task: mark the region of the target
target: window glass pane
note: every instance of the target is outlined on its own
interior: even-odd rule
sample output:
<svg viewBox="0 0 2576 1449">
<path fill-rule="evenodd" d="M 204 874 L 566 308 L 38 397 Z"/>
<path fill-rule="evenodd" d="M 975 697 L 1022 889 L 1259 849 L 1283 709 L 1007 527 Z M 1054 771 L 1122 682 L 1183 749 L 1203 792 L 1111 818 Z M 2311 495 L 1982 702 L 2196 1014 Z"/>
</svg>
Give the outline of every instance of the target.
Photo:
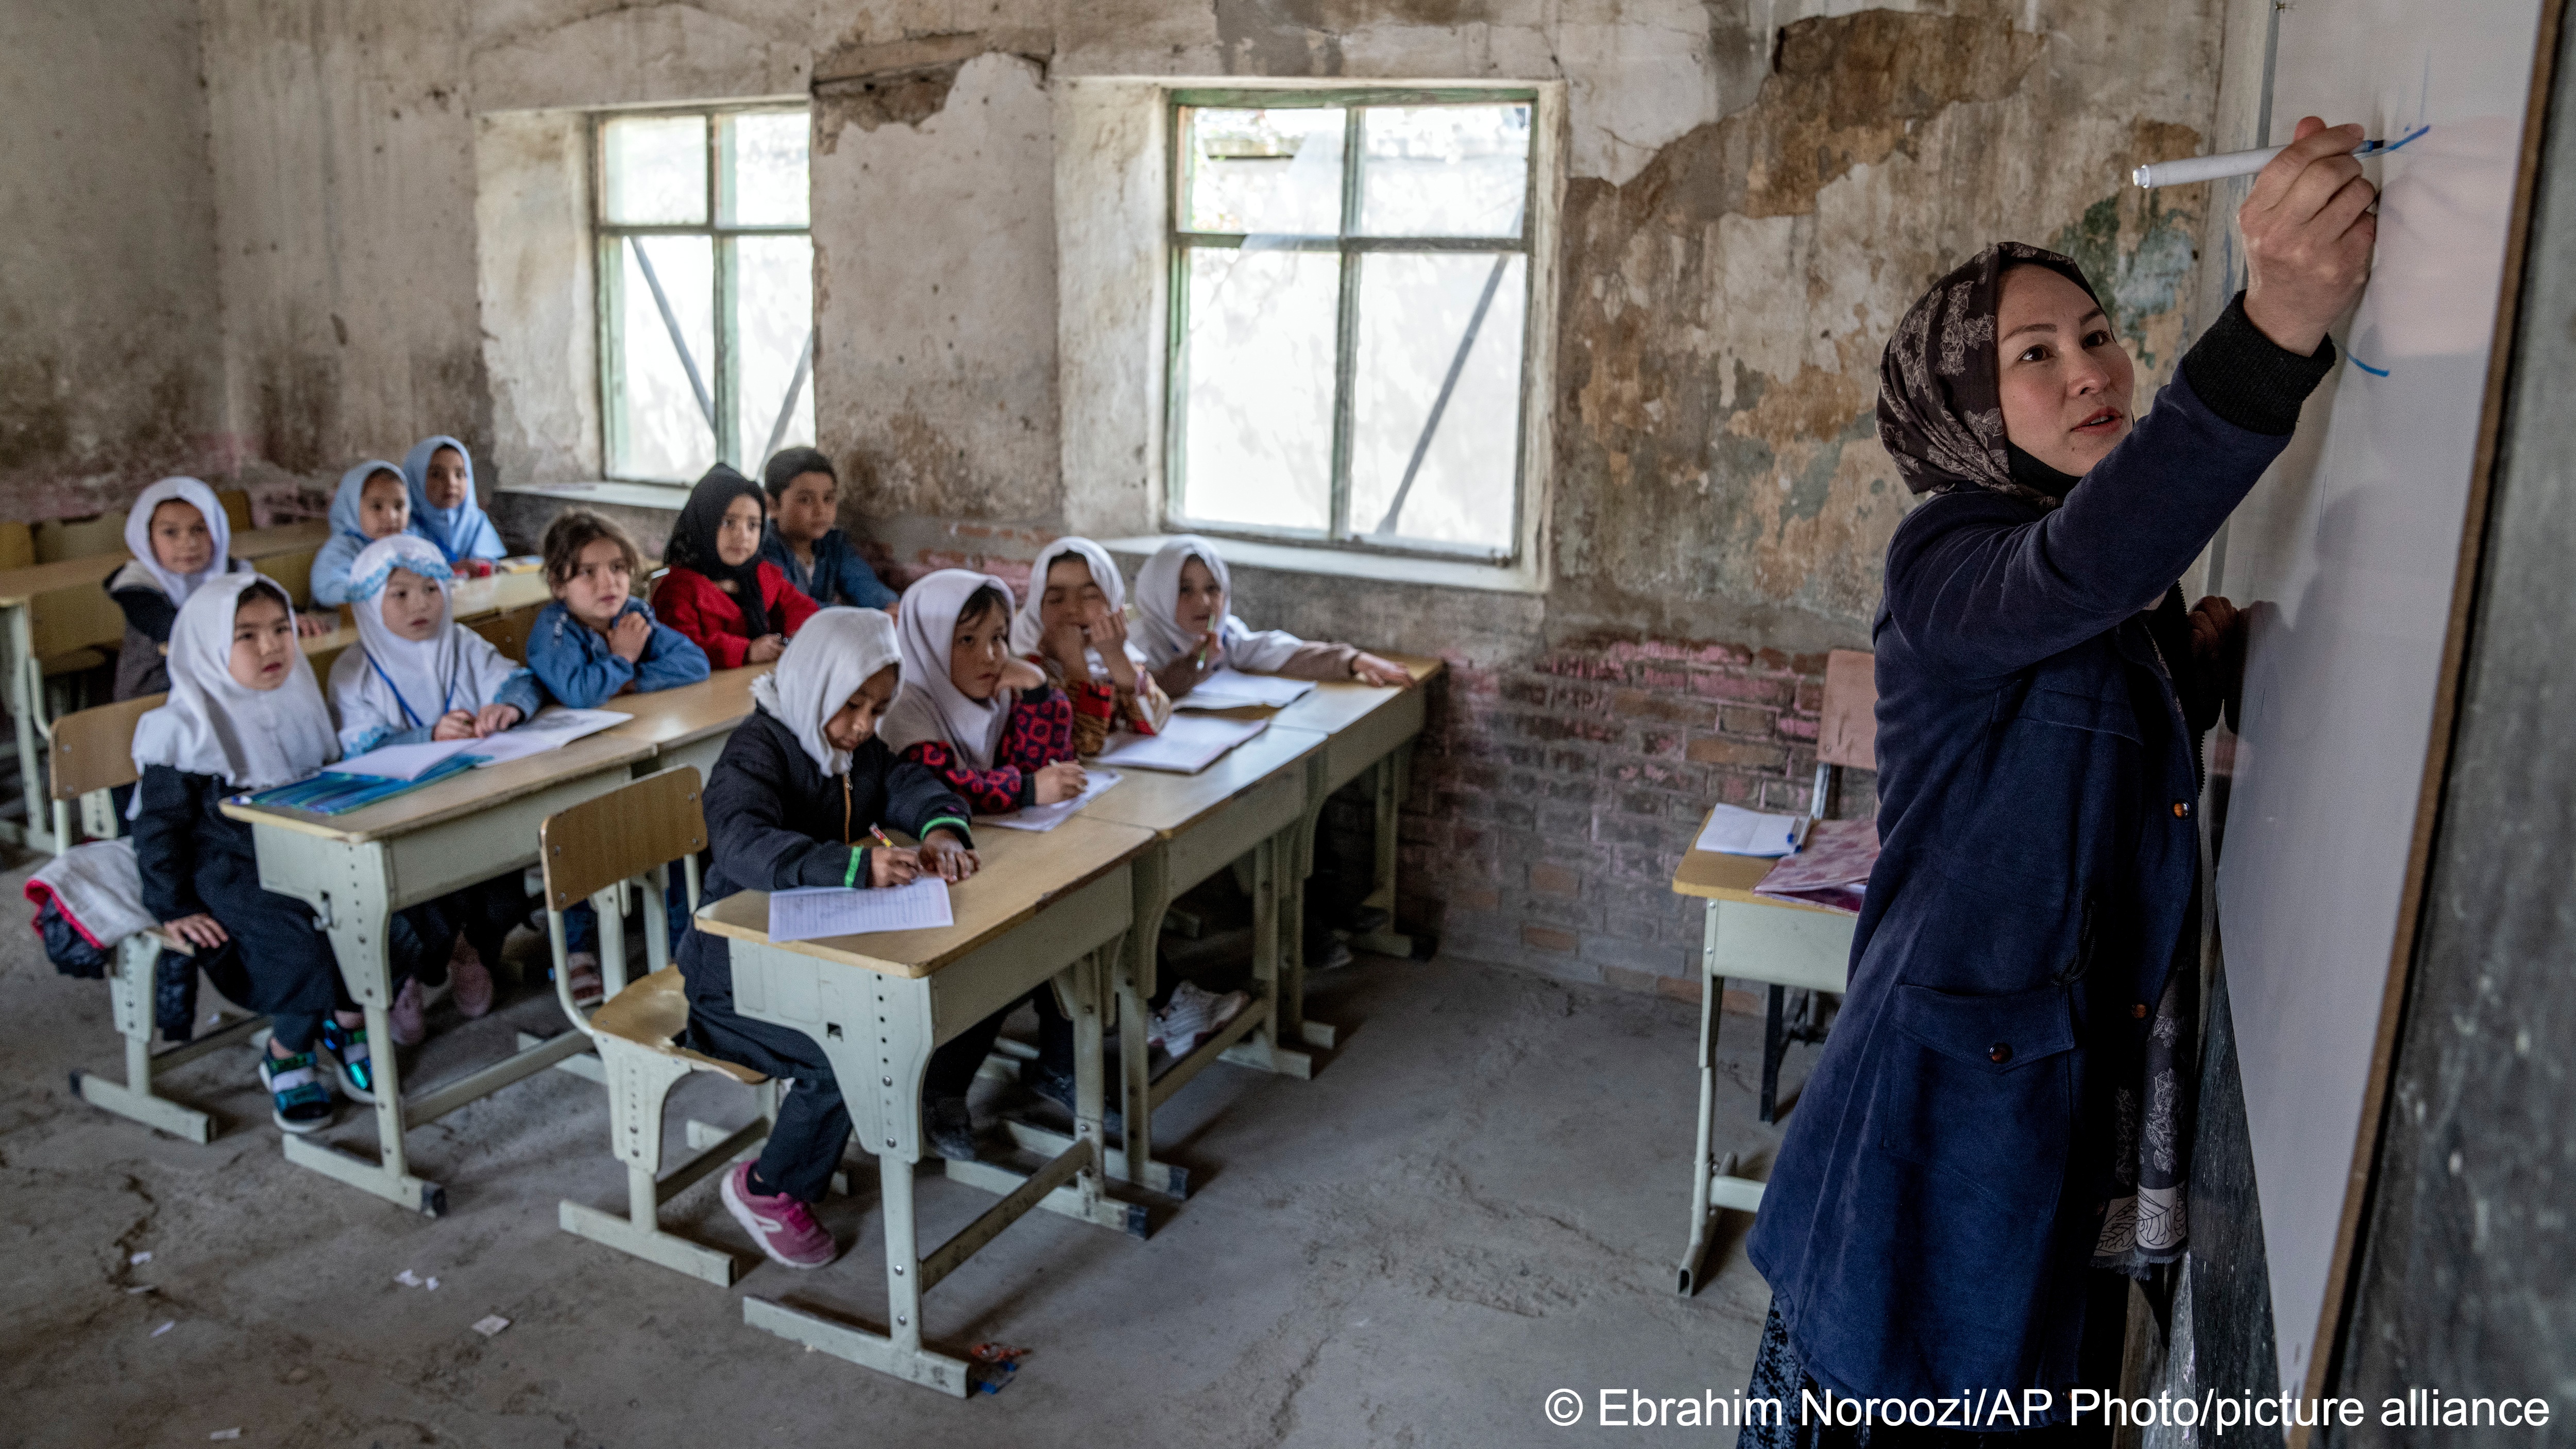
<svg viewBox="0 0 2576 1449">
<path fill-rule="evenodd" d="M 722 120 L 722 138 L 730 158 L 730 183 L 723 200 L 727 224 L 807 226 L 809 199 L 807 157 L 810 123 L 806 111 L 746 113 Z"/>
<path fill-rule="evenodd" d="M 706 118 L 702 116 L 667 117 L 649 116 L 608 119 L 603 125 L 604 179 L 602 201 L 606 221 L 624 224 L 703 224 L 706 220 Z"/>
<path fill-rule="evenodd" d="M 746 236 L 735 239 L 736 396 L 736 466 L 754 477 L 771 452 L 782 446 L 813 444 L 815 432 L 809 349 L 813 326 L 811 242 L 801 236 Z"/>
<path fill-rule="evenodd" d="M 1531 107 L 1526 103 L 1367 108 L 1362 115 L 1363 143 L 1361 233 L 1378 236 L 1518 237 L 1521 233 L 1529 152 Z"/>
<path fill-rule="evenodd" d="M 610 470 L 620 477 L 693 481 L 715 461 L 716 437 L 701 397 L 701 384 L 711 396 L 714 343 L 713 308 L 713 242 L 708 236 L 662 236 L 620 238 L 619 344 L 616 403 L 623 419 L 622 438 Z"/>
<path fill-rule="evenodd" d="M 1360 264 L 1349 525 L 1357 535 L 1472 547 L 1501 557 L 1513 548 L 1527 261 L 1523 254 L 1378 254 L 1363 257 Z M 1458 377 L 1435 424 L 1430 415 L 1454 364 Z M 1430 437 L 1408 490 L 1403 479 L 1429 424 Z M 1490 294 L 1479 322 L 1479 301 Z"/>
<path fill-rule="evenodd" d="M 1189 251 L 1182 514 L 1203 522 L 1322 531 L 1329 525 L 1339 259 L 1332 253 L 1195 248 Z"/>
<path fill-rule="evenodd" d="M 1204 232 L 1335 236 L 1340 232 L 1343 145 L 1346 121 L 1344 110 L 1300 108 L 1249 110 L 1193 108 L 1187 112 L 1189 197 L 1186 229 Z"/>
</svg>

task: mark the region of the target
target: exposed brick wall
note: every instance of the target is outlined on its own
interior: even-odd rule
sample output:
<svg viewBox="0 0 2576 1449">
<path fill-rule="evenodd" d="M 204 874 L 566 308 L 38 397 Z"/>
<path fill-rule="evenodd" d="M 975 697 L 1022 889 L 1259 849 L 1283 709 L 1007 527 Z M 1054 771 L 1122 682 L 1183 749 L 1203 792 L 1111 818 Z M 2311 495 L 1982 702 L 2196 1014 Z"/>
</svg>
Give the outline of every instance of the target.
<svg viewBox="0 0 2576 1449">
<path fill-rule="evenodd" d="M 1444 950 L 1566 977 L 1697 1000 L 1702 907 L 1668 889 L 1673 869 L 1713 801 L 1790 812 L 1808 808 L 1826 658 L 1722 643 L 1611 640 L 1569 644 L 1508 668 L 1481 668 L 1455 662 L 1437 690 L 1401 815 L 1400 921 L 1439 934 Z M 1347 860 L 1366 860 L 1367 801 L 1348 792 L 1333 808 L 1334 835 Z M 1853 817 L 1875 810 L 1874 776 L 1846 770 L 1833 814 Z"/>
</svg>

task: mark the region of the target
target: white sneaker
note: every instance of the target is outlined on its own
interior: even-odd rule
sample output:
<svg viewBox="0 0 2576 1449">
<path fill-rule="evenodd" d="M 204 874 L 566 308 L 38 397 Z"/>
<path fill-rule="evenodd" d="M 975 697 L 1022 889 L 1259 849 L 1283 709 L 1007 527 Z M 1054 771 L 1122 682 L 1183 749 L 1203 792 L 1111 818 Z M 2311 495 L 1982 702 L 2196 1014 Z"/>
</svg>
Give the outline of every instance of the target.
<svg viewBox="0 0 2576 1449">
<path fill-rule="evenodd" d="M 1159 1044 L 1173 1058 L 1184 1056 L 1203 1040 L 1221 1030 L 1249 1004 L 1248 994 L 1237 990 L 1219 997 L 1187 981 L 1180 984 L 1149 1032 L 1149 1045 Z"/>
</svg>

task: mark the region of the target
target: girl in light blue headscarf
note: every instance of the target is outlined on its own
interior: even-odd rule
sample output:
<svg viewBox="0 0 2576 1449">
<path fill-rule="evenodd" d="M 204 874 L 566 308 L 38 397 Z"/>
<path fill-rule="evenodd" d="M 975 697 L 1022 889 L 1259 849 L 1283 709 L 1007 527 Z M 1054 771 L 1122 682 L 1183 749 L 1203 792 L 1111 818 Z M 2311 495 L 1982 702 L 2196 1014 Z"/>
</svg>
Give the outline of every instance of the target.
<svg viewBox="0 0 2576 1449">
<path fill-rule="evenodd" d="M 507 551 L 476 497 L 470 455 L 462 442 L 450 435 L 433 435 L 416 444 L 405 457 L 403 472 L 411 499 L 410 531 L 436 545 L 452 567 L 476 559 L 501 559 Z"/>
<path fill-rule="evenodd" d="M 317 553 L 310 573 L 310 590 L 316 605 L 336 607 L 349 602 L 350 570 L 359 553 L 378 539 L 408 532 L 411 515 L 410 486 L 402 470 L 391 462 L 371 458 L 345 471 L 328 514 L 332 535 Z"/>
</svg>

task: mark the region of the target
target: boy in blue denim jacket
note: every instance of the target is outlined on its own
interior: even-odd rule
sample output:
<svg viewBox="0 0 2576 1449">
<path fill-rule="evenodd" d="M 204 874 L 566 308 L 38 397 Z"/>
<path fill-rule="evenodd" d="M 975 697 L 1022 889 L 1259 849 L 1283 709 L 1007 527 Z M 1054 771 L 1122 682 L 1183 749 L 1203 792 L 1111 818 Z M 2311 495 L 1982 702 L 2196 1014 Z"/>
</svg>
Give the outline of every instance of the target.
<svg viewBox="0 0 2576 1449">
<path fill-rule="evenodd" d="M 895 611 L 899 595 L 880 580 L 836 523 L 838 490 L 837 474 L 828 456 L 810 446 L 784 449 L 767 461 L 762 482 L 770 500 L 770 515 L 760 557 L 777 566 L 791 583 L 825 608 L 840 605 Z"/>
</svg>

